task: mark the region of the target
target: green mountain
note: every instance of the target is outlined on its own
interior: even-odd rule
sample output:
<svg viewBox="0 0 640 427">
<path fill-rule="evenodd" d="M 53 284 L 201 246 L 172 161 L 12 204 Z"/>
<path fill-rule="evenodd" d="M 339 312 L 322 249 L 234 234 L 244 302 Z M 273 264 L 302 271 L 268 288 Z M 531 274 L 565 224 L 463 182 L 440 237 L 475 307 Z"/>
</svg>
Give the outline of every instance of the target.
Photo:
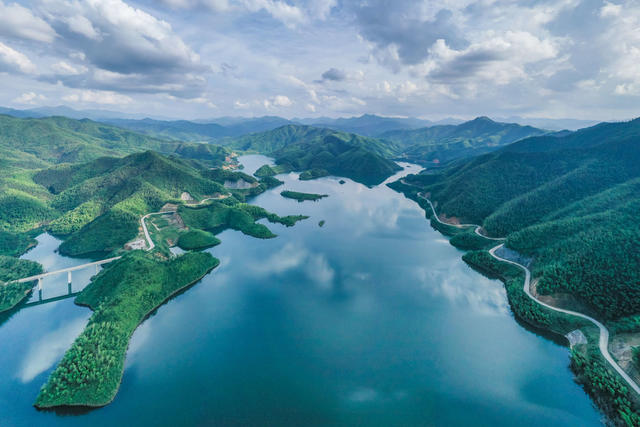
<svg viewBox="0 0 640 427">
<path fill-rule="evenodd" d="M 308 126 L 288 125 L 271 131 L 247 135 L 233 140 L 229 146 L 239 150 L 260 152 L 274 157 L 277 164 L 288 170 L 307 171 L 309 176 L 316 177 L 330 174 L 347 177 L 367 185 L 378 184 L 401 168 L 391 160 L 398 153 L 398 147 L 394 144 L 375 139 L 328 129 Z"/>
<path fill-rule="evenodd" d="M 222 165 L 229 152 L 226 148 L 207 144 L 171 142 L 150 137 L 88 120 L 76 120 L 59 117 L 35 119 L 23 119 L 0 115 L 0 230 L 21 233 L 54 222 L 53 231 L 64 234 L 66 219 L 57 218 L 62 213 L 67 214 L 65 208 L 50 204 L 55 194 L 47 190 L 60 185 L 59 181 L 33 180 L 37 171 L 62 163 L 61 170 L 75 170 L 67 165 L 97 160 L 92 166 L 96 169 L 86 173 L 96 173 L 117 160 L 103 157 L 119 157 L 150 149 L 183 157 L 197 167 L 201 164 L 209 167 Z M 102 204 L 93 202 L 96 197 L 92 196 L 89 204 L 71 207 L 76 209 L 69 220 L 82 225 L 82 220 L 93 219 L 102 209 Z M 85 191 L 93 187 L 86 185 Z M 132 182 L 138 182 L 133 175 Z"/>
<path fill-rule="evenodd" d="M 502 123 L 496 122 L 486 117 L 479 117 L 473 120 L 457 125 L 441 125 L 412 130 L 397 130 L 384 133 L 379 137 L 391 141 L 403 147 L 403 154 L 409 161 L 423 164 L 434 163 L 445 163 L 455 159 L 469 157 L 489 152 L 503 146 L 524 138 L 548 133 L 547 131 L 529 126 L 523 126 L 513 123 Z"/>
<path fill-rule="evenodd" d="M 101 158 L 87 163 L 72 165 L 65 164 L 38 172 L 34 177 L 35 182 L 47 188 L 53 196 L 47 206 L 58 214 L 46 227 L 55 234 L 70 235 L 60 247 L 61 253 L 72 256 L 86 256 L 101 255 L 120 248 L 138 234 L 139 217 L 147 213 L 159 210 L 165 202 L 179 200 L 182 193 L 187 192 L 196 199 L 227 192 L 221 184 L 205 177 L 206 170 L 200 170 L 183 160 L 149 151 L 120 158 Z"/>
<path fill-rule="evenodd" d="M 22 229 L 25 230 L 38 226 L 66 239 L 60 247 L 60 253 L 71 256 L 102 256 L 119 249 L 138 235 L 140 218 L 147 213 L 156 212 L 167 202 L 182 203 L 182 195 L 186 192 L 192 198 L 196 200 L 230 194 L 234 196 L 230 198 L 237 203 L 250 196 L 259 194 L 271 186 L 243 173 L 203 167 L 176 156 L 166 156 L 152 151 L 130 154 L 123 158 L 105 157 L 84 163 L 59 165 L 39 171 L 33 176 L 33 181 L 48 191 L 48 200 L 34 199 L 33 213 L 28 216 L 33 220 Z M 7 224 L 13 225 L 19 221 L 15 218 L 5 220 Z M 16 238 L 8 234 L 7 242 Z M 241 179 L 245 185 L 236 185 Z M 27 208 L 21 208 L 19 212 L 25 212 Z"/>
<path fill-rule="evenodd" d="M 640 217 L 637 213 L 640 205 L 640 118 L 626 123 L 605 123 L 561 137 L 536 137 L 523 140 L 492 153 L 456 163 L 435 173 L 429 172 L 407 178 L 405 182 L 416 185 L 434 201 L 440 214 L 458 218 L 463 222 L 479 222 L 490 235 L 508 236 L 506 246 L 533 259 L 532 274 L 539 279 L 537 289 L 543 294 L 569 293 L 601 319 L 615 319 L 640 313 Z"/>
<path fill-rule="evenodd" d="M 112 126 L 85 119 L 75 120 L 62 117 L 53 117 L 33 119 L 24 119 L 0 115 L 0 154 L 3 162 L 21 168 L 31 169 L 42 167 L 47 164 L 70 163 L 88 161 L 105 156 L 120 156 L 146 150 L 152 150 L 168 154 L 175 153 L 191 158 L 207 161 L 213 166 L 223 163 L 226 152 L 223 148 L 201 144 L 172 142 L 147 136 Z"/>
</svg>

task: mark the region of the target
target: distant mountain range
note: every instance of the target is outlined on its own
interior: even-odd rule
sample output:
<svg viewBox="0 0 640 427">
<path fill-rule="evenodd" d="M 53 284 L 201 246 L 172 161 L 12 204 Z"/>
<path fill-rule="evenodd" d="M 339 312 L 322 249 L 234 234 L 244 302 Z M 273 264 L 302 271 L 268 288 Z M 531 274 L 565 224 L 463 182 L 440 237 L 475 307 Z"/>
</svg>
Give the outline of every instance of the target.
<svg viewBox="0 0 640 427">
<path fill-rule="evenodd" d="M 56 116 L 60 116 L 75 119 L 89 119 L 99 121 L 109 119 L 121 118 L 132 119 L 143 119 L 149 116 L 148 114 L 133 114 L 107 110 L 76 110 L 66 106 L 57 106 L 53 107 L 39 107 L 31 109 L 22 110 L 0 107 L 0 114 L 4 114 L 22 118 L 38 118 Z M 164 120 L 169 118 L 159 116 L 155 116 L 156 119 Z"/>
<path fill-rule="evenodd" d="M 504 123 L 496 122 L 486 117 L 479 117 L 473 120 L 457 125 L 440 125 L 411 130 L 395 130 L 383 133 L 380 138 L 394 143 L 402 147 L 403 155 L 408 161 L 424 164 L 435 163 L 444 163 L 456 159 L 485 153 L 524 138 L 549 133 L 548 131 L 528 126 L 523 126 L 513 123 Z"/>
<path fill-rule="evenodd" d="M 110 124 L 152 136 L 166 139 L 186 141 L 213 142 L 229 137 L 235 137 L 251 133 L 266 131 L 291 123 L 289 120 L 272 116 L 266 116 L 257 118 L 239 119 L 223 118 L 220 123 L 212 122 L 198 122 L 182 120 L 174 121 L 165 121 L 149 119 L 138 120 L 122 119 L 108 119 L 103 121 Z"/>
<path fill-rule="evenodd" d="M 105 122 L 152 136 L 183 141 L 213 141 L 221 138 L 238 136 L 249 133 L 271 130 L 286 124 L 300 124 L 324 127 L 365 136 L 380 136 L 384 133 L 396 130 L 409 130 L 442 125 L 457 125 L 463 123 L 461 119 L 451 118 L 435 121 L 417 118 L 388 117 L 366 114 L 358 117 L 338 118 L 321 117 L 317 118 L 296 118 L 290 119 L 274 116 L 252 117 L 236 117 L 228 116 L 208 119 L 188 120 L 178 120 L 164 117 L 105 110 L 77 110 L 64 106 L 40 107 L 23 110 L 0 107 L 0 113 L 22 118 L 36 118 L 59 116 L 76 119 L 88 119 Z M 574 130 L 594 125 L 596 121 L 586 120 L 564 119 L 528 118 L 513 116 L 505 118 L 495 118 L 497 122 L 516 123 L 551 130 Z"/>
<path fill-rule="evenodd" d="M 414 129 L 441 124 L 458 124 L 463 121 L 455 119 L 447 119 L 436 122 L 415 118 L 406 118 L 384 117 L 374 115 L 366 114 L 359 117 L 341 118 L 333 119 L 324 117 L 311 119 L 293 119 L 293 121 L 302 124 L 328 128 L 368 136 L 379 136 L 384 133 L 393 130 L 403 130 Z"/>
</svg>

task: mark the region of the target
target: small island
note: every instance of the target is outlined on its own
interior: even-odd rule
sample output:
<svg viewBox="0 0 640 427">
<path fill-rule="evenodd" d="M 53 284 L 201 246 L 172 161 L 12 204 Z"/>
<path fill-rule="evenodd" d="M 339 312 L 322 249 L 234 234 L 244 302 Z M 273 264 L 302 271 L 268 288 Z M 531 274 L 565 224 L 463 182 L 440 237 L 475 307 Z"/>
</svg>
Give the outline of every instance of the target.
<svg viewBox="0 0 640 427">
<path fill-rule="evenodd" d="M 283 191 L 280 193 L 282 197 L 293 199 L 299 202 L 308 201 L 316 201 L 329 196 L 324 194 L 319 194 L 307 193 L 291 191 Z"/>
<path fill-rule="evenodd" d="M 209 232 L 197 229 L 194 229 L 186 232 L 180 235 L 177 242 L 177 246 L 184 250 L 197 250 L 209 248 L 217 245 L 221 243 L 219 239 L 216 236 Z"/>
<path fill-rule="evenodd" d="M 325 169 L 314 168 L 314 169 L 307 170 L 302 172 L 299 177 L 300 180 L 311 180 L 327 176 L 329 176 L 330 173 Z"/>
</svg>

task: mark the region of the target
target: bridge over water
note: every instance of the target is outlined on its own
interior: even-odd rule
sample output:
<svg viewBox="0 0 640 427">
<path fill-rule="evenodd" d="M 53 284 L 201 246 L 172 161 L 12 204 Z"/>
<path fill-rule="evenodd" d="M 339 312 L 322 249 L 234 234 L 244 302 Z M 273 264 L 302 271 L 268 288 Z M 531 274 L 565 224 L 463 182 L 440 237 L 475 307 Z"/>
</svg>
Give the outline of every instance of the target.
<svg viewBox="0 0 640 427">
<path fill-rule="evenodd" d="M 67 298 L 78 294 L 71 291 L 72 277 L 72 272 L 92 267 L 95 267 L 95 273 L 99 273 L 99 267 L 117 260 L 121 258 L 121 256 L 114 257 L 71 267 L 44 273 L 19 279 L 10 281 L 3 284 L 0 281 L 0 286 L 5 286 L 11 283 L 24 283 L 37 281 L 37 288 L 39 295 L 38 301 L 28 303 L 24 306 L 36 305 L 55 300 Z M 46 300 L 42 300 L 43 279 L 49 277 L 58 275 L 67 273 L 68 281 L 68 294 Z"/>
</svg>

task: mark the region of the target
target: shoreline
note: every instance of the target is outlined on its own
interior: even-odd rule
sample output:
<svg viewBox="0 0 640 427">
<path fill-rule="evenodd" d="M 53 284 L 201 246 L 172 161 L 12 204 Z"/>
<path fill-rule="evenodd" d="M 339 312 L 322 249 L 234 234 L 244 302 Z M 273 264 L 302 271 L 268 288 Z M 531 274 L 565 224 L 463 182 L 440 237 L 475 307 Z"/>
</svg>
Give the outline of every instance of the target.
<svg viewBox="0 0 640 427">
<path fill-rule="evenodd" d="M 620 366 L 608 351 L 609 331 L 602 323 L 587 315 L 574 311 L 558 308 L 538 300 L 526 287 L 530 285 L 531 275 L 529 269 L 520 263 L 503 258 L 494 253 L 505 245 L 502 243 L 492 247 L 475 251 L 462 249 L 467 253 L 487 253 L 490 258 L 503 265 L 510 265 L 522 271 L 525 275 L 523 285 L 519 286 L 520 292 L 524 292 L 528 299 L 538 307 L 545 308 L 554 314 L 589 322 L 589 328 L 596 328 L 598 332 L 597 345 L 595 341 L 595 329 L 589 335 L 587 343 L 580 344 L 583 348 L 578 350 L 569 345 L 570 367 L 576 381 L 607 418 L 607 422 L 613 425 L 635 425 L 627 418 L 629 414 L 636 415 L 636 409 L 640 401 L 640 387 Z M 480 232 L 481 226 L 474 224 L 449 224 L 440 220 L 431 201 L 419 192 L 412 192 L 396 187 L 391 188 L 402 193 L 408 198 L 416 201 L 421 208 L 427 212 L 427 218 L 434 217 L 437 224 L 460 229 L 474 227 L 474 233 L 488 240 L 504 241 L 505 239 L 485 236 Z M 565 337 L 563 332 L 556 331 L 553 325 L 560 328 L 559 317 L 547 325 L 537 325 L 517 312 L 516 307 L 509 298 L 509 302 L 516 321 L 519 319 L 535 328 Z M 465 260 L 472 267 L 483 275 L 487 272 L 502 281 L 509 297 L 509 283 L 514 280 L 487 268 L 482 264 L 471 264 Z M 613 394 L 607 391 L 606 387 L 620 387 L 619 394 Z M 624 400 L 627 406 L 623 413 L 618 405 Z M 433 229 L 450 238 L 445 232 L 432 224 Z M 400 182 L 405 188 L 413 185 Z M 526 306 L 517 308 L 526 310 Z M 579 330 L 587 325 L 575 328 Z M 427 208 L 427 203 L 431 209 Z M 626 410 L 631 410 L 630 414 Z"/>
<path fill-rule="evenodd" d="M 520 263 L 503 258 L 494 253 L 505 245 L 502 243 L 487 251 L 492 257 L 501 262 L 505 262 L 520 268 L 525 272 L 525 277 L 523 290 L 530 299 L 542 306 L 557 312 L 581 318 L 590 322 L 594 325 L 599 328 L 600 333 L 599 338 L 599 348 L 602 355 L 609 364 L 627 383 L 640 397 L 640 387 L 618 364 L 608 352 L 609 333 L 608 329 L 599 321 L 585 314 L 552 306 L 537 299 L 530 291 L 531 274 L 529 269 Z M 436 221 L 444 225 L 454 226 L 458 228 L 475 227 L 476 234 L 487 239 L 496 240 L 505 240 L 505 238 L 494 238 L 482 235 L 479 231 L 482 226 L 475 224 L 449 224 L 440 220 L 431 201 L 418 192 L 418 196 L 429 203 Z"/>
</svg>

